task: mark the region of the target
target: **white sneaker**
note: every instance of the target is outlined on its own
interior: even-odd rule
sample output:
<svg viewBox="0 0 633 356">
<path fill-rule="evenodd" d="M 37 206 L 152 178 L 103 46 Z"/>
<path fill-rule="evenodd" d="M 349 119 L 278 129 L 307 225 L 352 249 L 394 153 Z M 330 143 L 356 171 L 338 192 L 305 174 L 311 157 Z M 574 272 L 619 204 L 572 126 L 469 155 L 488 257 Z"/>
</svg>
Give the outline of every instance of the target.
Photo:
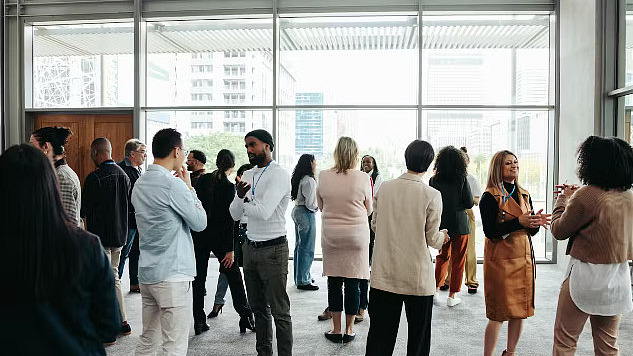
<svg viewBox="0 0 633 356">
<path fill-rule="evenodd" d="M 439 299 L 439 293 L 436 292 L 434 295 L 433 300 L 433 304 L 437 306 L 441 305 L 440 304 Z"/>
<path fill-rule="evenodd" d="M 453 298 L 449 297 L 447 299 L 447 306 L 449 307 L 453 307 L 461 303 L 461 299 L 457 297 Z"/>
</svg>

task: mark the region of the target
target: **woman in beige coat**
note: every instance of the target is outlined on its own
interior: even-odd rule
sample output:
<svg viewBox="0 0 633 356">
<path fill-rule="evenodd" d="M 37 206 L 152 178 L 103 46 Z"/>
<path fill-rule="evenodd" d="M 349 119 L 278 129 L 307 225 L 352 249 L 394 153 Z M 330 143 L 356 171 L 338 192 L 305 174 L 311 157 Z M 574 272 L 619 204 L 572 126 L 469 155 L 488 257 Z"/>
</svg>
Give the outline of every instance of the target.
<svg viewBox="0 0 633 356">
<path fill-rule="evenodd" d="M 360 296 L 359 283 L 361 279 L 369 279 L 369 227 L 366 220 L 372 211 L 371 203 L 372 195 L 370 177 L 365 173 L 355 169 L 358 161 L 358 150 L 356 142 L 348 137 L 340 137 L 334 153 L 335 167 L 320 172 L 317 190 L 317 203 L 322 212 L 322 236 L 323 272 L 328 278 L 328 305 L 333 321 L 333 330 L 324 334 L 327 339 L 336 343 L 346 343 L 354 340 L 353 326 L 355 317 L 359 310 Z M 344 335 L 341 330 L 342 309 L 346 313 L 346 327 Z M 343 285 L 345 285 L 345 300 L 342 291 Z"/>
</svg>

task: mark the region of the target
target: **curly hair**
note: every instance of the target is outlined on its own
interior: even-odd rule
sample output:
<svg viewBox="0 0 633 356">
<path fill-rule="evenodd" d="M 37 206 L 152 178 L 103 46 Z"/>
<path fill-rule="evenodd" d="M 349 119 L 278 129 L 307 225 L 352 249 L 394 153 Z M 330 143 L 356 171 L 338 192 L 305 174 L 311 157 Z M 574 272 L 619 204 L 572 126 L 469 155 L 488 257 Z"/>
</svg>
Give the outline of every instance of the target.
<svg viewBox="0 0 633 356">
<path fill-rule="evenodd" d="M 627 142 L 615 137 L 603 138 L 596 136 L 590 136 L 582 143 L 578 149 L 578 177 L 583 184 L 596 186 L 606 190 L 627 190 L 633 187 L 633 150 Z"/>
<path fill-rule="evenodd" d="M 50 143 L 53 149 L 53 154 L 56 156 L 63 155 L 65 152 L 65 147 L 68 141 L 70 136 L 73 134 L 70 128 L 64 127 L 42 127 L 31 134 L 37 141 L 40 146 L 44 146 L 47 142 Z"/>
<path fill-rule="evenodd" d="M 291 179 L 291 199 L 296 200 L 298 193 L 299 185 L 302 178 L 307 175 L 314 178 L 314 173 L 312 167 L 312 163 L 315 159 L 314 155 L 310 154 L 303 154 L 299 159 L 299 160 L 293 171 Z"/>
<path fill-rule="evenodd" d="M 440 180 L 438 181 L 452 182 L 460 180 L 466 177 L 467 167 L 463 152 L 453 146 L 447 146 L 440 149 L 436 158 L 434 169 L 435 169 L 435 179 Z"/>
</svg>

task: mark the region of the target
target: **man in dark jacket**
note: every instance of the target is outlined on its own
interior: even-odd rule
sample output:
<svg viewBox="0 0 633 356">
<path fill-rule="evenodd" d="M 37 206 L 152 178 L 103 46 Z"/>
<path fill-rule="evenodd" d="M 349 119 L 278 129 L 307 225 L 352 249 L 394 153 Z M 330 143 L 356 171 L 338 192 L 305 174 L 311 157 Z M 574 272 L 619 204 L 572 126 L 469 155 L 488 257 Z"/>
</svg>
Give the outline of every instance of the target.
<svg viewBox="0 0 633 356">
<path fill-rule="evenodd" d="M 131 201 L 132 190 L 136 181 L 142 174 L 142 166 L 146 158 L 146 145 L 137 139 L 131 139 L 126 142 L 125 149 L 125 159 L 117 163 L 127 175 L 130 180 L 131 186 L 128 204 L 128 231 L 126 244 L 122 250 L 119 266 L 119 279 L 122 278 L 126 259 L 129 257 L 129 264 L 128 268 L 130 283 L 130 292 L 140 293 L 138 278 L 138 266 L 139 252 L 138 239 L 136 236 L 138 232 L 136 224 L 135 211 Z"/>
<path fill-rule="evenodd" d="M 112 159 L 112 147 L 109 139 L 101 137 L 94 140 L 91 145 L 91 158 L 97 167 L 95 171 L 91 172 L 85 179 L 82 197 L 81 217 L 85 220 L 86 229 L 99 237 L 112 266 L 115 278 L 115 287 L 120 309 L 122 322 L 121 333 L 126 334 L 132 333 L 128 323 L 121 289 L 118 270 L 122 248 L 126 242 L 128 231 L 128 204 L 130 189 L 130 180 L 126 174 Z"/>
</svg>

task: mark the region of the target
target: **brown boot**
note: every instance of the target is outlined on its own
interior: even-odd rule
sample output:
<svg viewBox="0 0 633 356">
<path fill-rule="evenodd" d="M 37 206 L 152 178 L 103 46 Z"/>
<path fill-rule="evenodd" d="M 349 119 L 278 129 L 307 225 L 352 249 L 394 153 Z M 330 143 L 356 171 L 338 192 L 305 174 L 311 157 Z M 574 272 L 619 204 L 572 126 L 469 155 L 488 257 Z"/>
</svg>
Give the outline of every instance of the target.
<svg viewBox="0 0 633 356">
<path fill-rule="evenodd" d="M 322 321 L 331 319 L 332 317 L 330 310 L 329 312 L 329 307 L 327 308 L 325 308 L 324 312 L 318 315 L 318 320 Z"/>
<path fill-rule="evenodd" d="M 364 319 L 364 317 L 365 309 L 360 308 L 358 313 L 355 317 L 354 323 L 359 323 L 363 321 Z"/>
</svg>

